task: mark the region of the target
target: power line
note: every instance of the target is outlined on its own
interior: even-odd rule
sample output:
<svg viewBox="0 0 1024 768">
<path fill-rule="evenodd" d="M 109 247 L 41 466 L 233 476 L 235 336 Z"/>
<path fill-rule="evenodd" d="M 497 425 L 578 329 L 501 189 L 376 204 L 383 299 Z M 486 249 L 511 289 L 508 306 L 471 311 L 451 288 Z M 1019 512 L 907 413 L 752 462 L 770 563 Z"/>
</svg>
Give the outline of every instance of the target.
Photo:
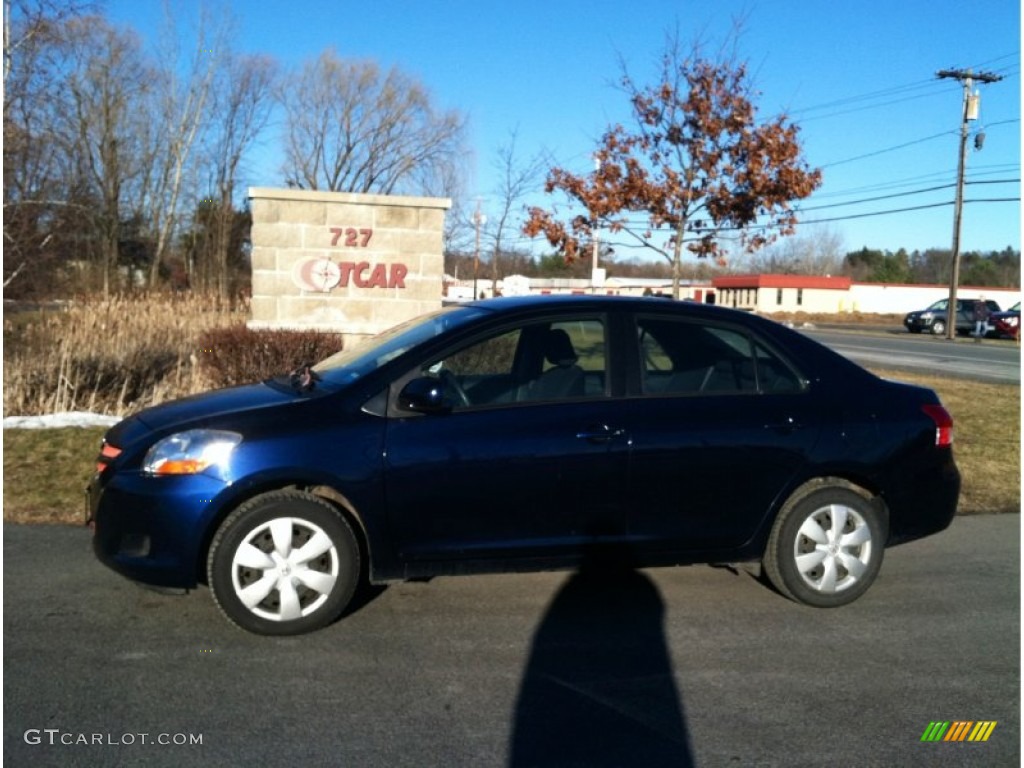
<svg viewBox="0 0 1024 768">
<path fill-rule="evenodd" d="M 867 110 L 890 106 L 928 97 L 937 96 L 941 94 L 937 89 L 926 93 L 901 99 L 895 99 L 883 102 L 875 103 L 865 106 L 831 112 L 823 115 L 816 115 L 808 117 L 804 117 L 799 120 L 800 124 L 833 117 L 846 115 Z"/>
<path fill-rule="evenodd" d="M 895 104 L 945 92 L 944 88 L 933 79 L 930 78 L 854 95 L 791 110 L 787 110 L 787 114 L 794 116 L 843 107 L 848 105 L 875 101 L 879 99 L 886 99 L 886 101 L 868 104 L 858 108 L 804 118 L 802 121 L 822 119 L 828 117 Z M 974 65 L 975 69 L 1010 59 L 1016 60 L 1019 55 L 1019 51 L 998 56 Z M 1006 74 L 1018 74 L 1013 71 L 1017 66 L 1015 62 L 996 71 Z M 927 91 L 927 93 L 912 95 L 905 99 L 890 99 L 889 97 L 904 94 L 912 94 L 918 91 Z"/>
<path fill-rule="evenodd" d="M 956 201 L 943 202 L 903 208 L 875 211 L 821 219 L 809 220 L 803 220 L 798 223 L 804 225 L 835 222 L 902 213 L 954 205 Z M 1020 202 L 1020 197 L 1012 198 L 998 198 L 963 200 L 963 204 L 979 202 Z"/>
<path fill-rule="evenodd" d="M 819 200 L 855 194 L 860 194 L 909 186 L 915 184 L 942 180 L 955 177 L 956 169 L 952 168 L 911 177 L 906 177 L 899 179 L 837 191 L 820 193 L 816 192 L 813 197 Z M 1000 173 L 1019 172 L 1019 164 L 1006 163 L 1002 164 L 983 166 L 976 166 L 969 172 L 972 178 Z"/>
<path fill-rule="evenodd" d="M 828 109 L 832 109 L 852 104 L 890 96 L 902 93 L 911 92 L 923 89 L 935 90 L 934 80 L 928 79 L 900 86 L 896 86 L 872 92 L 846 97 L 816 105 L 795 109 L 788 112 L 792 115 L 798 115 Z"/>
<path fill-rule="evenodd" d="M 949 135 L 957 135 L 958 131 L 949 130 L 940 133 L 907 142 L 849 158 L 821 165 L 820 168 L 828 168 L 902 149 Z M 1019 118 L 1014 118 L 995 122 L 990 124 L 986 124 L 985 128 L 990 128 L 1001 125 L 1021 122 Z"/>
<path fill-rule="evenodd" d="M 844 202 L 826 204 L 808 207 L 801 207 L 796 210 L 805 211 L 818 210 L 855 205 L 889 199 L 911 196 L 956 187 L 955 182 L 946 184 L 903 192 L 877 196 Z M 1020 182 L 1019 178 L 1014 179 L 983 180 L 967 182 L 968 185 L 975 184 L 998 184 Z"/>
<path fill-rule="evenodd" d="M 836 222 L 903 213 L 950 206 L 954 205 L 955 200 L 891 209 L 880 210 L 811 220 L 799 220 L 798 225 L 805 225 Z M 720 233 L 727 232 L 760 231 L 771 229 L 773 225 L 765 224 L 752 224 L 745 227 L 725 227 L 714 230 L 716 236 Z M 1020 196 L 1015 197 L 995 198 L 980 198 L 964 200 L 963 204 L 970 204 L 984 202 L 988 203 L 1007 202 L 1020 202 Z M 644 222 L 628 221 L 629 226 L 643 226 Z M 665 229 L 663 234 L 673 234 L 670 230 Z M 801 209 L 793 212 L 797 213 L 809 209 Z"/>
<path fill-rule="evenodd" d="M 827 168 L 832 167 L 894 151 L 949 135 L 956 135 L 956 131 L 945 131 L 940 133 L 894 146 L 837 161 L 820 166 L 820 168 Z"/>
</svg>

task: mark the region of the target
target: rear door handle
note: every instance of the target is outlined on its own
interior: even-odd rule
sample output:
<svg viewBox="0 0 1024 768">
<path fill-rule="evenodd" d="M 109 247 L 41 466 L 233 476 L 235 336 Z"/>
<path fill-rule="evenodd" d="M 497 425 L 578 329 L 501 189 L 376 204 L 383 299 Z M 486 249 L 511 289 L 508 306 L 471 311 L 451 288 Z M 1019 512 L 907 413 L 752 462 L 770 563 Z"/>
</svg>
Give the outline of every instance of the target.
<svg viewBox="0 0 1024 768">
<path fill-rule="evenodd" d="M 609 442 L 626 434 L 626 430 L 622 429 L 613 429 L 605 425 L 596 425 L 577 433 L 576 438 L 595 443 Z"/>
<path fill-rule="evenodd" d="M 804 425 L 798 422 L 792 417 L 787 417 L 786 419 L 780 422 L 770 423 L 765 425 L 765 428 L 781 433 L 786 434 L 792 433 L 803 428 Z"/>
</svg>

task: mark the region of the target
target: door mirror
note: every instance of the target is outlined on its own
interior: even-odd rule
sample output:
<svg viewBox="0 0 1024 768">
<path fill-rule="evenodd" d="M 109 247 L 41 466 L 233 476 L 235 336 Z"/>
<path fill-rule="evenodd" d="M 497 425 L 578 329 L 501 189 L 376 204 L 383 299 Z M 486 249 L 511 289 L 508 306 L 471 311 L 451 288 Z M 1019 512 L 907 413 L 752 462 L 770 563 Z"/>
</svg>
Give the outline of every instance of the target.
<svg viewBox="0 0 1024 768">
<path fill-rule="evenodd" d="M 444 413 L 450 411 L 451 407 L 448 400 L 445 396 L 445 386 L 439 379 L 430 377 L 421 377 L 412 380 L 402 389 L 398 397 L 398 408 L 402 410 L 428 414 L 433 413 Z"/>
</svg>

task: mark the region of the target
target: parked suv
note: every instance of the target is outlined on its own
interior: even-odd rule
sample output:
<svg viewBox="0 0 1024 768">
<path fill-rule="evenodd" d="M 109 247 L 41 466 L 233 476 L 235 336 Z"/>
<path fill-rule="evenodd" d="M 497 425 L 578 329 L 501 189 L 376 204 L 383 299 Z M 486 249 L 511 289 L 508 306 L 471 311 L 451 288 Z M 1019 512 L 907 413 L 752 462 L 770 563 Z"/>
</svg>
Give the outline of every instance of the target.
<svg viewBox="0 0 1024 768">
<path fill-rule="evenodd" d="M 912 333 L 930 332 L 935 335 L 942 335 L 946 333 L 948 318 L 948 299 L 943 299 L 935 302 L 926 309 L 908 313 L 904 319 L 904 326 Z M 974 306 L 980 299 L 958 299 L 956 303 L 956 332 L 966 334 L 973 330 L 975 324 L 974 317 Z M 999 312 L 1000 308 L 997 302 L 990 300 L 985 301 L 991 313 Z"/>
</svg>

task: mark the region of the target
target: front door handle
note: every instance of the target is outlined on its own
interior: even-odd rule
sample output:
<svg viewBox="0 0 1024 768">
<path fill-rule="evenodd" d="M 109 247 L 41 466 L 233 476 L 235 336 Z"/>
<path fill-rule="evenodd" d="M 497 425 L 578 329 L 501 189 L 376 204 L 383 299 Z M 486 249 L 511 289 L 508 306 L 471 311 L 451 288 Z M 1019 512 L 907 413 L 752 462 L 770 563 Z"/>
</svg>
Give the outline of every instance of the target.
<svg viewBox="0 0 1024 768">
<path fill-rule="evenodd" d="M 626 430 L 622 429 L 613 429 L 605 425 L 597 425 L 577 433 L 576 438 L 595 443 L 599 443 L 608 442 L 626 434 Z"/>
</svg>

